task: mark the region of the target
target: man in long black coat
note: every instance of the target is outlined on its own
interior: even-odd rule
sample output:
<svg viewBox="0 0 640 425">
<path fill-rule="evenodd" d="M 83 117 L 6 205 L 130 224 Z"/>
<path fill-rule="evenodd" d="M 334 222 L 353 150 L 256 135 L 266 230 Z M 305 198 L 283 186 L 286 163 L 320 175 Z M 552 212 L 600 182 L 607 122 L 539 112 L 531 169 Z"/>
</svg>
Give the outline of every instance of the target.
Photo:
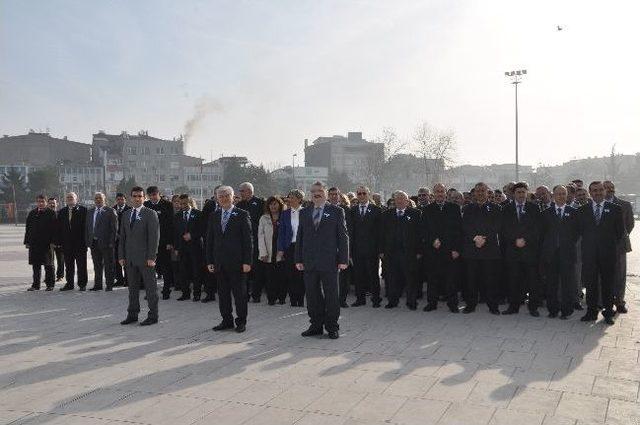
<svg viewBox="0 0 640 425">
<path fill-rule="evenodd" d="M 118 260 L 119 238 L 121 227 L 123 214 L 132 207 L 127 204 L 125 193 L 116 193 L 116 204 L 114 204 L 113 208 L 117 215 L 117 227 L 115 247 L 114 258 L 115 256 L 115 282 L 114 286 L 127 286 L 127 278 L 126 267 L 121 266 Z"/>
<path fill-rule="evenodd" d="M 178 254 L 179 264 L 179 270 L 182 295 L 178 300 L 186 300 L 190 299 L 191 291 L 191 284 L 193 287 L 193 302 L 201 301 L 201 296 L 203 284 L 203 277 L 205 270 L 202 235 L 202 212 L 190 206 L 191 199 L 188 194 L 182 194 L 179 196 L 181 211 L 176 212 L 174 220 L 175 239 L 174 246 Z"/>
<path fill-rule="evenodd" d="M 53 289 L 55 281 L 53 243 L 56 217 L 55 212 L 46 207 L 47 203 L 46 197 L 39 194 L 36 198 L 36 208 L 30 211 L 26 220 L 26 225 L 24 243 L 29 252 L 29 263 L 33 269 L 33 282 L 28 291 L 40 290 L 41 280 L 41 268 L 44 267 L 45 271 L 45 278 L 46 290 L 49 291 Z"/>
<path fill-rule="evenodd" d="M 56 228 L 57 232 L 56 244 L 62 246 L 65 263 L 66 284 L 59 290 L 63 291 L 74 290 L 75 271 L 77 266 L 78 287 L 80 291 L 85 291 L 88 279 L 87 270 L 86 221 L 87 208 L 78 204 L 78 198 L 75 192 L 70 192 L 65 196 L 66 206 L 59 211 L 58 215 Z"/>
<path fill-rule="evenodd" d="M 168 299 L 170 295 L 171 289 L 174 285 L 174 280 L 173 271 L 171 265 L 171 253 L 173 249 L 174 237 L 173 221 L 174 217 L 174 211 L 172 203 L 165 199 L 161 199 L 158 186 L 151 186 L 146 189 L 148 200 L 144 201 L 144 206 L 153 210 L 157 213 L 160 229 L 160 239 L 156 263 L 156 268 L 163 278 L 163 282 L 162 295 L 163 299 Z"/>
</svg>

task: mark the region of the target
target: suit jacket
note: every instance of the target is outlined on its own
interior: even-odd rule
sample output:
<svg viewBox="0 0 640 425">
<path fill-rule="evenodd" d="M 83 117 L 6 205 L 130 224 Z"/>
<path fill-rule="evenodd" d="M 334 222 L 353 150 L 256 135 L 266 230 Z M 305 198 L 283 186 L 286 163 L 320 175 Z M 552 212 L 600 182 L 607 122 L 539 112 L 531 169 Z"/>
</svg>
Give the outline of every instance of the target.
<svg viewBox="0 0 640 425">
<path fill-rule="evenodd" d="M 337 264 L 348 264 L 349 258 L 349 241 L 344 210 L 340 207 L 326 203 L 317 230 L 313 221 L 314 206 L 303 208 L 300 212 L 299 224 L 296 238 L 295 257 L 295 262 L 304 264 L 305 271 L 337 272 Z"/>
<path fill-rule="evenodd" d="M 613 203 L 617 204 L 621 207 L 622 211 L 622 215 L 623 221 L 625 228 L 625 235 L 623 239 L 623 243 L 622 252 L 631 252 L 632 248 L 630 239 L 630 235 L 635 225 L 635 221 L 633 212 L 633 208 L 630 202 L 616 197 L 613 198 Z"/>
<path fill-rule="evenodd" d="M 40 265 L 38 264 L 53 265 L 53 250 L 50 245 L 54 243 L 56 215 L 54 211 L 47 208 L 40 212 L 35 208 L 29 212 L 26 221 L 24 244 L 29 246 L 29 264 Z"/>
<path fill-rule="evenodd" d="M 620 206 L 611 202 L 604 201 L 601 214 L 601 219 L 599 224 L 596 223 L 593 211 L 593 201 L 589 199 L 589 202 L 578 209 L 578 230 L 582 238 L 581 247 L 583 270 L 599 261 L 603 261 L 609 263 L 616 263 L 618 256 L 618 247 L 624 236 L 625 230 L 622 215 L 622 210 Z"/>
<path fill-rule="evenodd" d="M 118 229 L 118 218 L 115 210 L 107 206 L 102 207 L 96 221 L 95 226 L 93 224 L 93 219 L 96 208 L 95 206 L 88 209 L 86 219 L 86 244 L 90 247 L 95 237 L 100 248 L 111 248 L 115 247 L 116 238 Z"/>
<path fill-rule="evenodd" d="M 240 272 L 243 264 L 252 265 L 254 256 L 253 242 L 253 238 L 249 213 L 235 206 L 231 211 L 224 233 L 221 224 L 223 211 L 220 209 L 211 214 L 208 226 L 206 241 L 206 256 L 207 264 L 214 265 L 217 272 L 222 267 L 230 271 L 236 271 Z"/>
<path fill-rule="evenodd" d="M 120 212 L 119 210 L 118 212 L 118 206 L 114 204 L 113 208 L 117 215 L 118 221 L 118 225 L 116 235 L 116 241 L 119 240 L 119 236 L 121 227 L 122 217 L 124 213 L 125 212 L 130 209 L 131 209 L 131 206 L 125 204 Z"/>
<path fill-rule="evenodd" d="M 281 213 L 279 222 L 277 247 L 278 251 L 285 252 L 289 247 L 293 238 L 293 231 L 291 221 L 291 209 L 286 209 Z"/>
<path fill-rule="evenodd" d="M 159 222 L 159 228 L 160 234 L 159 245 L 161 249 L 165 249 L 166 245 L 172 245 L 174 242 L 174 231 L 173 226 L 174 212 L 173 205 L 169 200 L 162 199 L 157 203 L 155 204 L 149 200 L 144 202 L 144 206 L 153 210 L 156 211 Z"/>
<path fill-rule="evenodd" d="M 202 212 L 193 208 L 189 210 L 189 215 L 188 220 L 185 220 L 184 213 L 182 210 L 174 214 L 174 239 L 173 246 L 179 252 L 187 250 L 195 254 L 201 254 L 203 246 L 203 229 L 204 225 Z M 185 241 L 182 236 L 187 233 L 190 233 L 191 239 L 190 241 Z"/>
<path fill-rule="evenodd" d="M 460 207 L 454 203 L 448 202 L 443 203 L 442 208 L 435 201 L 424 208 L 421 221 L 422 235 L 425 247 L 425 253 L 461 251 L 462 227 L 462 219 Z M 441 247 L 437 250 L 433 248 L 433 244 L 436 239 L 440 239 Z"/>
<path fill-rule="evenodd" d="M 501 220 L 502 214 L 500 205 L 489 202 L 480 205 L 474 202 L 464 206 L 462 211 L 463 235 L 462 249 L 464 258 L 472 259 L 491 260 L 496 260 L 501 258 L 501 252 L 499 240 L 499 235 L 501 228 Z M 473 238 L 477 235 L 481 235 L 486 237 L 486 244 L 481 248 L 476 248 Z"/>
<path fill-rule="evenodd" d="M 559 219 L 555 206 L 547 209 L 542 213 L 541 228 L 541 258 L 543 262 L 551 263 L 557 257 L 562 264 L 569 266 L 575 265 L 577 258 L 577 244 L 578 238 L 577 215 L 577 210 L 568 205 L 565 205 L 563 216 Z"/>
<path fill-rule="evenodd" d="M 134 208 L 128 210 L 123 213 L 123 220 L 120 228 L 120 232 L 118 252 L 119 259 L 125 259 L 128 264 L 139 266 L 145 266 L 148 259 L 156 261 L 160 237 L 159 221 L 157 213 L 152 209 L 142 206 L 137 220 L 131 226 L 131 218 Z"/>
<path fill-rule="evenodd" d="M 380 253 L 382 215 L 383 213 L 381 209 L 370 201 L 363 217 L 361 214 L 359 205 L 352 206 L 349 212 L 350 220 L 348 220 L 348 226 L 350 246 L 351 257 L 377 257 Z"/>
<path fill-rule="evenodd" d="M 420 228 L 421 220 L 421 212 L 418 208 L 406 207 L 403 217 L 397 217 L 397 208 L 389 208 L 383 213 L 382 222 L 382 231 L 380 248 L 386 259 L 400 259 L 408 262 L 409 266 L 417 266 L 417 255 L 422 253 L 422 236 Z"/>
<path fill-rule="evenodd" d="M 541 215 L 539 205 L 531 202 L 525 202 L 522 213 L 519 221 L 517 214 L 517 203 L 513 202 L 507 206 L 502 210 L 501 231 L 505 252 L 505 258 L 509 261 L 523 261 L 529 263 L 537 263 L 538 257 L 540 234 L 540 221 Z M 515 242 L 517 238 L 524 238 L 526 243 L 523 248 L 516 247 Z"/>
<path fill-rule="evenodd" d="M 236 207 L 248 212 L 250 216 L 251 228 L 253 239 L 254 247 L 253 245 L 254 252 L 257 258 L 258 247 L 257 245 L 258 227 L 260 218 L 264 213 L 264 208 L 265 202 L 263 199 L 253 196 L 250 200 L 246 201 L 242 200 L 237 203 Z"/>
<path fill-rule="evenodd" d="M 63 207 L 58 213 L 57 224 L 58 222 L 57 231 L 58 233 L 56 238 L 57 244 L 62 246 L 63 250 L 69 252 L 86 250 L 86 218 L 87 208 L 81 205 L 76 205 L 73 209 L 72 220 L 69 222 L 69 206 Z"/>
</svg>

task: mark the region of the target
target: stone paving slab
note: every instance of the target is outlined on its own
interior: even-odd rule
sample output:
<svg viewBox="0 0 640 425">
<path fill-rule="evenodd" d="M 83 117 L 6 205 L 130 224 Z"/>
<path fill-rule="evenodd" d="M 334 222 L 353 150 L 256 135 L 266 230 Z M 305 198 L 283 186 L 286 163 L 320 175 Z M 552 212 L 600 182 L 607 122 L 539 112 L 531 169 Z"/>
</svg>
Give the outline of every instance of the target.
<svg viewBox="0 0 640 425">
<path fill-rule="evenodd" d="M 614 326 L 580 323 L 578 314 L 565 321 L 519 315 L 507 317 L 492 316 L 482 309 L 474 315 L 452 315 L 443 308 L 435 312 L 354 308 L 342 310 L 340 340 L 324 338 L 303 339 L 298 334 L 308 326 L 305 309 L 251 304 L 246 334 L 214 333 L 210 328 L 219 322 L 218 304 L 160 301 L 160 324 L 146 328 L 118 325 L 126 313 L 127 289 L 96 293 L 26 292 L 31 274 L 21 242 L 23 228 L 0 226 L 0 424 L 254 424 L 341 425 L 350 424 L 525 425 L 640 424 L 640 278 L 631 276 L 628 291 L 629 314 L 619 317 Z M 634 252 L 630 267 L 640 263 Z"/>
</svg>

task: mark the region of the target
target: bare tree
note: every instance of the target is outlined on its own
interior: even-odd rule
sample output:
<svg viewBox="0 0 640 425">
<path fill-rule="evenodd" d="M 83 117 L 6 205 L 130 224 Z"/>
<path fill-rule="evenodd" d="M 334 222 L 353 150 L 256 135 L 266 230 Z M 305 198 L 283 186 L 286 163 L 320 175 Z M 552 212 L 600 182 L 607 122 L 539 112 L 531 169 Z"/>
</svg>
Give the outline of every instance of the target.
<svg viewBox="0 0 640 425">
<path fill-rule="evenodd" d="M 456 140 L 454 131 L 450 129 L 441 130 L 434 127 L 425 122 L 417 126 L 413 136 L 414 146 L 414 150 L 417 156 L 421 157 L 424 161 L 425 177 L 428 181 L 431 168 L 433 168 L 434 179 L 440 181 L 446 168 L 452 165 L 456 146 Z"/>
<path fill-rule="evenodd" d="M 620 163 L 619 158 L 621 155 L 616 153 L 615 149 L 616 145 L 614 143 L 611 148 L 610 154 L 608 160 L 606 164 L 606 173 L 605 178 L 615 182 L 617 180 L 620 170 Z"/>
<path fill-rule="evenodd" d="M 368 156 L 366 161 L 362 165 L 363 175 L 367 176 L 365 180 L 361 182 L 367 185 L 373 190 L 380 190 L 386 175 L 386 169 L 389 159 L 400 153 L 405 149 L 407 145 L 406 141 L 401 140 L 394 129 L 390 127 L 384 127 L 381 134 L 373 139 L 374 143 L 382 144 L 383 148 L 382 152 L 378 151 L 374 151 Z"/>
<path fill-rule="evenodd" d="M 374 142 L 378 143 L 382 143 L 384 146 L 384 160 L 387 161 L 394 156 L 400 153 L 406 149 L 407 145 L 407 141 L 400 139 L 396 132 L 394 128 L 390 127 L 384 127 L 381 134 L 374 139 Z"/>
</svg>

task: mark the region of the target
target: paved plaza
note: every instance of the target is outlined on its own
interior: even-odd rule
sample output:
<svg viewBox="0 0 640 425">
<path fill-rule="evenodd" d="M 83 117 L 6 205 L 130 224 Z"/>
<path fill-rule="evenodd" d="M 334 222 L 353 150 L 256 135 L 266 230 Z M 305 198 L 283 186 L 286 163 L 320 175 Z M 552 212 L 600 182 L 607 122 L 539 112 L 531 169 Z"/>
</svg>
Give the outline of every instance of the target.
<svg viewBox="0 0 640 425">
<path fill-rule="evenodd" d="M 490 315 L 483 305 L 475 315 L 452 315 L 443 308 L 431 313 L 401 309 L 350 308 L 342 311 L 340 340 L 299 337 L 309 324 L 305 309 L 282 305 L 250 304 L 247 333 L 215 333 L 210 329 L 220 321 L 217 302 L 206 304 L 172 300 L 160 302 L 160 324 L 148 327 L 119 325 L 126 315 L 127 289 L 118 287 L 114 292 L 25 292 L 31 281 L 22 239 L 24 227 L 0 226 L 0 424 L 220 424 L 340 425 L 344 424 L 471 425 L 479 424 L 552 425 L 605 424 L 640 425 L 639 383 L 640 379 L 640 257 L 636 251 L 630 262 L 629 314 L 618 317 L 615 326 L 581 324 L 577 313 L 567 321 L 531 317 L 527 314 L 497 317 Z M 636 236 L 635 247 L 640 251 L 640 241 Z"/>
</svg>

